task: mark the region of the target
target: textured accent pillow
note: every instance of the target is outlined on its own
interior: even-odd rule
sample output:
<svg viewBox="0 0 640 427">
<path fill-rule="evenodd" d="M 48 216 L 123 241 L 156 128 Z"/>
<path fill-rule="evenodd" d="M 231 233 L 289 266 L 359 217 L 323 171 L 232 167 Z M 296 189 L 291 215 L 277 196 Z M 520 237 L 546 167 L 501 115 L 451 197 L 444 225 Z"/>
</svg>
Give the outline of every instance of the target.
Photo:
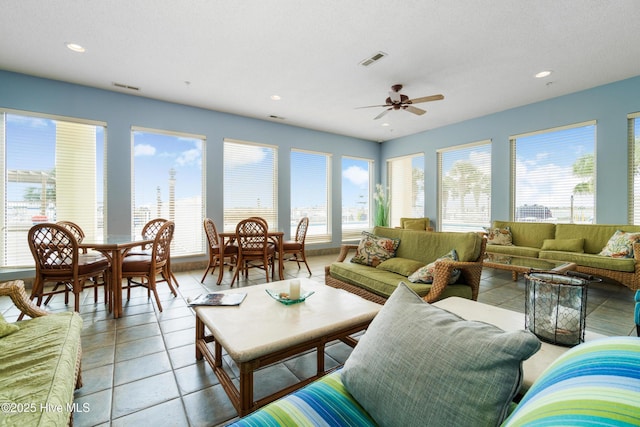
<svg viewBox="0 0 640 427">
<path fill-rule="evenodd" d="M 626 232 L 621 230 L 617 230 L 598 255 L 607 256 L 615 258 L 634 258 L 633 244 L 640 241 L 640 232 Z"/>
<path fill-rule="evenodd" d="M 431 263 L 416 270 L 413 274 L 409 275 L 408 280 L 413 283 L 433 283 L 434 277 L 435 263 L 441 260 L 449 260 L 458 261 L 457 251 L 453 248 L 449 253 L 439 258 L 435 261 Z M 449 282 L 450 285 L 456 283 L 462 272 L 458 269 L 453 269 Z"/>
<path fill-rule="evenodd" d="M 0 313 L 0 338 L 4 337 L 13 333 L 19 330 L 19 326 L 13 323 L 8 323 Z"/>
<path fill-rule="evenodd" d="M 584 343 L 569 350 L 553 362 L 532 385 L 503 426 L 507 427 L 522 426 L 607 426 L 638 425 L 640 421 L 640 412 L 637 405 L 640 400 L 640 381 L 638 377 L 638 368 L 640 364 L 640 340 L 636 337 L 608 337 Z"/>
<path fill-rule="evenodd" d="M 427 304 L 402 281 L 374 319 L 345 363 L 341 376 L 345 387 L 379 425 L 418 426 L 478 426 L 499 425 L 506 415 L 511 402 L 520 387 L 522 379 L 521 364 L 540 348 L 540 342 L 531 332 L 523 330 L 507 332 L 487 323 L 465 320 L 447 311 Z"/>
<path fill-rule="evenodd" d="M 364 230 L 355 255 L 352 257 L 351 262 L 375 267 L 383 261 L 394 257 L 397 249 L 400 243 L 400 239 L 389 238 L 377 236 Z"/>
<path fill-rule="evenodd" d="M 407 277 L 425 265 L 421 262 L 410 259 L 398 257 L 394 257 L 386 260 L 379 264 L 376 268 L 379 269 L 399 274 Z"/>
<path fill-rule="evenodd" d="M 500 228 L 488 228 L 484 227 L 487 234 L 487 244 L 492 245 L 506 245 L 508 246 L 513 245 L 512 240 L 512 235 L 510 227 Z"/>
<path fill-rule="evenodd" d="M 541 250 L 560 251 L 575 252 L 580 253 L 584 253 L 584 246 L 585 238 L 576 238 L 574 239 L 545 239 L 541 248 Z"/>
</svg>

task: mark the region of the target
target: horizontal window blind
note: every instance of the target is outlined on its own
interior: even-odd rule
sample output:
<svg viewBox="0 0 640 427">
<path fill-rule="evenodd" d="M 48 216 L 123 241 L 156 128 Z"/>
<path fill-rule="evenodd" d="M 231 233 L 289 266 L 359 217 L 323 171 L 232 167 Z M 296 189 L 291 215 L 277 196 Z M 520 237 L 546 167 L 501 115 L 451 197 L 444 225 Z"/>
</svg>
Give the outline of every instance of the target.
<svg viewBox="0 0 640 427">
<path fill-rule="evenodd" d="M 592 121 L 511 137 L 512 157 L 512 186 L 514 206 L 512 207 L 513 217 L 516 221 L 542 221 L 560 223 L 595 223 L 595 214 L 594 210 L 596 193 L 595 184 L 595 150 L 596 122 Z"/>
<path fill-rule="evenodd" d="M 158 217 L 175 221 L 175 229 L 171 247 L 171 257 L 200 254 L 206 251 L 203 223 L 204 215 L 204 194 L 205 170 L 203 166 L 203 153 L 206 140 L 204 136 L 162 130 L 132 127 L 133 156 L 132 225 L 133 238 L 140 237 L 142 229 L 147 222 Z"/>
<path fill-rule="evenodd" d="M 264 218 L 267 222 L 270 229 L 278 229 L 278 200 L 277 147 L 248 142 L 225 139 L 224 144 L 224 171 L 223 175 L 224 183 L 224 231 L 230 232 L 234 231 L 238 222 L 249 217 L 256 216 Z"/>
<path fill-rule="evenodd" d="M 482 141 L 476 143 L 461 145 L 437 152 L 438 166 L 438 188 L 439 222 L 438 229 L 442 231 L 482 231 L 484 227 L 489 226 L 491 219 L 491 141 Z"/>
<path fill-rule="evenodd" d="M 389 159 L 387 162 L 387 169 L 388 185 L 390 197 L 390 226 L 394 227 L 400 225 L 400 217 L 418 218 L 424 216 L 424 153 L 408 156 L 404 156 L 400 158 Z"/>
<path fill-rule="evenodd" d="M 372 194 L 373 168 L 373 160 L 348 157 L 342 157 L 342 240 L 351 240 L 360 238 L 362 231 L 371 229 L 372 220 L 370 199 Z"/>
<path fill-rule="evenodd" d="M 628 157 L 629 161 L 628 173 L 629 181 L 629 199 L 628 215 L 630 224 L 640 225 L 640 112 L 628 115 L 628 147 L 629 153 Z"/>
<path fill-rule="evenodd" d="M 103 211 L 104 153 L 105 127 L 104 123 L 22 112 L 2 110 L 0 123 L 2 182 L 6 194 L 2 201 L 3 228 L 1 234 L 0 265 L 6 267 L 33 266 L 34 262 L 27 243 L 27 234 L 33 224 L 41 222 L 73 221 L 82 228 L 87 241 L 101 241 L 104 229 Z"/>
<path fill-rule="evenodd" d="M 305 216 L 309 218 L 309 227 L 307 233 L 306 242 L 327 242 L 331 240 L 330 217 L 330 171 L 331 155 L 327 153 L 322 153 L 293 149 L 291 153 L 290 175 L 291 183 L 291 226 L 290 235 L 294 238 L 299 220 Z"/>
</svg>

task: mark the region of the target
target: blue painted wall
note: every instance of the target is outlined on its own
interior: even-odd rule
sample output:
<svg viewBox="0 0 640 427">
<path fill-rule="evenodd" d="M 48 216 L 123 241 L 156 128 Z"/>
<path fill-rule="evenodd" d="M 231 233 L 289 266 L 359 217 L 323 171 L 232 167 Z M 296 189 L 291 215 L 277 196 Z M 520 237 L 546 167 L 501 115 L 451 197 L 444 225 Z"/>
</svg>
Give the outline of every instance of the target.
<svg viewBox="0 0 640 427">
<path fill-rule="evenodd" d="M 438 216 L 437 199 L 437 164 L 436 149 L 485 140 L 492 140 L 492 219 L 509 220 L 511 210 L 510 179 L 510 153 L 509 136 L 592 120 L 597 122 L 596 149 L 596 219 L 598 223 L 627 224 L 628 186 L 628 145 L 627 118 L 628 114 L 640 111 L 640 76 L 633 78 L 509 110 L 382 143 L 382 159 L 423 152 L 425 157 L 425 215 L 435 222 Z M 381 176 L 386 180 L 386 168 L 381 168 Z"/>
<path fill-rule="evenodd" d="M 131 190 L 131 126 L 203 135 L 207 138 L 205 163 L 207 172 L 206 192 L 206 216 L 212 217 L 217 223 L 222 223 L 223 213 L 223 140 L 227 138 L 275 145 L 279 146 L 278 157 L 279 191 L 279 228 L 289 234 L 290 214 L 290 195 L 289 170 L 290 152 L 292 148 L 305 149 L 333 153 L 332 168 L 332 226 L 333 242 L 315 247 L 338 247 L 341 242 L 341 156 L 352 156 L 373 159 L 376 166 L 380 163 L 380 143 L 353 138 L 198 108 L 45 79 L 0 70 L 0 107 L 19 110 L 101 121 L 107 123 L 107 227 L 111 234 L 130 234 Z M 379 181 L 377 173 L 374 178 Z"/>
</svg>

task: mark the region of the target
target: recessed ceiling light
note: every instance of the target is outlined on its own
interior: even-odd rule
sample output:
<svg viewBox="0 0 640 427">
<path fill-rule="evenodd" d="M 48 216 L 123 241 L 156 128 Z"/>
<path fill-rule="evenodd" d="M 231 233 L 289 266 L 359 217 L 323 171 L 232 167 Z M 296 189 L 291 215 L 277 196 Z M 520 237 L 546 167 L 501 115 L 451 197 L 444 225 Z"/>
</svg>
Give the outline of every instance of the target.
<svg viewBox="0 0 640 427">
<path fill-rule="evenodd" d="M 544 70 L 546 71 L 542 71 L 536 74 L 535 75 L 536 78 L 542 78 L 550 76 L 552 73 L 552 71 L 550 70 Z"/>
<path fill-rule="evenodd" d="M 386 127 L 390 126 L 390 124 L 386 122 L 384 123 L 382 123 L 381 126 Z"/>
<path fill-rule="evenodd" d="M 66 43 L 66 47 L 74 52 L 83 53 L 85 52 L 85 48 L 82 46 L 78 44 L 74 43 Z"/>
<path fill-rule="evenodd" d="M 272 95 L 270 98 L 275 101 L 281 100 L 281 97 L 278 95 Z"/>
</svg>

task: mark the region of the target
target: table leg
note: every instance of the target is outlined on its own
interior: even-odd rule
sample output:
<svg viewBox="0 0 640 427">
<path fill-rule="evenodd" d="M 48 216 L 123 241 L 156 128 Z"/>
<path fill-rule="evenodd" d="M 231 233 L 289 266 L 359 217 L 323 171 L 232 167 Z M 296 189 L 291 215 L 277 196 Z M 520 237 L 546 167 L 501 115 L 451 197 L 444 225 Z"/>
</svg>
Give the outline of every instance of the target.
<svg viewBox="0 0 640 427">
<path fill-rule="evenodd" d="M 220 285 L 222 281 L 224 272 L 224 265 L 225 267 L 224 261 L 225 257 L 224 257 L 226 250 L 226 246 L 231 243 L 231 238 L 225 243 L 225 236 L 219 236 L 220 243 L 219 248 L 219 256 L 220 258 L 218 262 L 219 264 L 219 270 L 218 274 L 217 285 Z"/>
<path fill-rule="evenodd" d="M 279 257 L 278 261 L 279 267 L 279 278 L 280 280 L 284 280 L 284 258 L 283 243 L 284 235 L 279 235 L 277 241 L 278 239 L 278 251 Z"/>
<path fill-rule="evenodd" d="M 121 250 L 117 249 L 112 252 L 112 284 L 111 288 L 112 292 L 113 310 L 114 319 L 121 317 L 122 311 L 122 255 Z"/>
</svg>

